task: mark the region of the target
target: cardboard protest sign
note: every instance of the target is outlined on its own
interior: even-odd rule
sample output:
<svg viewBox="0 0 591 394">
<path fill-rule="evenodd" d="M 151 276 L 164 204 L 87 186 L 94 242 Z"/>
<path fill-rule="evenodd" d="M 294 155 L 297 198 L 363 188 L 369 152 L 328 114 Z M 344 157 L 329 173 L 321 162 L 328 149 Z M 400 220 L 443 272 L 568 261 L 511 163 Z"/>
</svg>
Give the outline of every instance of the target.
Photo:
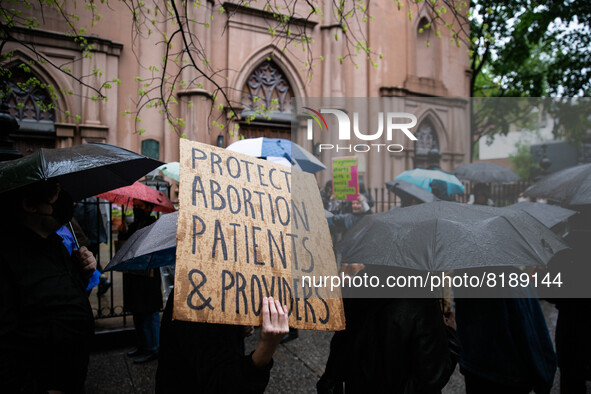
<svg viewBox="0 0 591 394">
<path fill-rule="evenodd" d="M 324 330 L 342 330 L 345 325 L 340 289 L 318 288 L 302 284 L 306 276 L 337 275 L 336 266 L 329 231 L 315 178 L 309 174 L 242 154 L 187 140 L 181 140 L 179 207 L 175 277 L 174 319 L 189 321 L 247 325 L 261 325 L 262 298 L 271 295 L 289 308 L 291 327 Z"/>
<path fill-rule="evenodd" d="M 358 169 L 357 158 L 333 158 L 332 164 L 333 182 L 333 191 L 335 196 L 335 200 L 344 201 L 353 201 L 357 199 L 359 193 L 358 174 Z"/>
</svg>

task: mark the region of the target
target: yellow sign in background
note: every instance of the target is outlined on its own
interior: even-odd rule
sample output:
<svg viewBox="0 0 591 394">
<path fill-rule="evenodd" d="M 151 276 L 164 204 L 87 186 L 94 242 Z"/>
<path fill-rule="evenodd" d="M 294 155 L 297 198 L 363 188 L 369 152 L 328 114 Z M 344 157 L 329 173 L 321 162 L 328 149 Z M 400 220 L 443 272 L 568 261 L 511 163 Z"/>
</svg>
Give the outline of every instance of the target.
<svg viewBox="0 0 591 394">
<path fill-rule="evenodd" d="M 242 154 L 187 140 L 181 140 L 179 203 L 174 299 L 174 319 L 189 321 L 249 325 L 261 325 L 262 298 L 272 296 L 289 307 L 291 327 L 322 330 L 342 330 L 345 326 L 340 290 L 302 286 L 303 276 L 337 275 L 334 254 L 324 211 L 315 178 L 310 174 Z"/>
</svg>

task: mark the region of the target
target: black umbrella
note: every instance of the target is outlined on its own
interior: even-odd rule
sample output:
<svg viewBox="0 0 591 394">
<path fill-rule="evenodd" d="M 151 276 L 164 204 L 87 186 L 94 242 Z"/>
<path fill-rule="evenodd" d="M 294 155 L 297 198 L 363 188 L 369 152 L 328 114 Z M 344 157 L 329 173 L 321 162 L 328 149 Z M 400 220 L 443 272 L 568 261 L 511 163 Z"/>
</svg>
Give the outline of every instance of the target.
<svg viewBox="0 0 591 394">
<path fill-rule="evenodd" d="M 458 166 L 452 173 L 461 179 L 482 183 L 506 183 L 519 180 L 520 178 L 514 171 L 508 168 L 487 162 L 479 162 L 475 163 L 471 163 Z"/>
<path fill-rule="evenodd" d="M 405 181 L 400 181 L 394 180 L 385 183 L 387 189 L 397 195 L 403 199 L 416 199 L 422 202 L 432 202 L 438 200 L 437 197 L 427 190 L 423 188 Z"/>
<path fill-rule="evenodd" d="M 456 269 L 501 266 L 533 266 L 546 265 L 552 256 L 567 247 L 557 235 L 527 213 L 521 210 L 506 210 L 499 208 L 461 204 L 453 202 L 438 201 L 367 216 L 350 229 L 337 247 L 344 263 L 360 263 L 404 268 L 427 271 L 444 271 Z"/>
<path fill-rule="evenodd" d="M 69 148 L 53 149 L 42 149 L 28 156 L 15 160 L 0 163 L 0 194 L 8 192 L 42 181 L 51 179 L 60 183 L 61 188 L 67 191 L 75 201 L 114 189 L 129 185 L 163 163 L 116 146 L 99 143 L 87 143 Z"/>
<path fill-rule="evenodd" d="M 115 271 L 134 270 L 146 270 L 168 265 L 174 264 L 176 257 L 176 237 L 178 212 L 162 215 L 158 220 L 151 225 L 138 230 L 129 238 L 108 264 L 104 271 L 117 270 Z"/>
<path fill-rule="evenodd" d="M 554 201 L 567 206 L 578 206 L 591 204 L 591 164 L 585 164 L 562 170 L 548 176 L 526 189 L 524 193 L 525 196 L 535 198 L 543 198 Z"/>
<path fill-rule="evenodd" d="M 523 201 L 503 208 L 506 209 L 520 209 L 527 212 L 541 222 L 547 227 L 551 229 L 556 226 L 564 222 L 572 216 L 578 213 L 577 212 L 554 205 Z"/>
</svg>

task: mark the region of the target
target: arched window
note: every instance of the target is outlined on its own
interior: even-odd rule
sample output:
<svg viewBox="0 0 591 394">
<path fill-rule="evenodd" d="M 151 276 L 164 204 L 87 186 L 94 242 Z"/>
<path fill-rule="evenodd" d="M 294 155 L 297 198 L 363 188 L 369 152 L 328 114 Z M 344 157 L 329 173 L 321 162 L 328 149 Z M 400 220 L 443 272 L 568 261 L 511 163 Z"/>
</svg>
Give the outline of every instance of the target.
<svg viewBox="0 0 591 394">
<path fill-rule="evenodd" d="M 11 78 L 3 81 L 7 93 L 6 100 L 10 114 L 19 122 L 19 130 L 10 136 L 14 141 L 16 149 L 26 156 L 41 148 L 55 148 L 56 144 L 55 124 L 56 116 L 52 98 L 43 84 L 40 78 L 31 73 L 23 71 L 19 66 L 11 68 Z"/>
<path fill-rule="evenodd" d="M 431 163 L 433 156 L 430 157 L 430 152 L 432 153 L 435 151 L 440 152 L 439 140 L 434 126 L 431 120 L 428 118 L 421 122 L 415 135 L 417 139 L 414 144 L 415 146 L 415 168 L 427 168 L 432 164 L 439 164 L 437 163 Z"/>
<path fill-rule="evenodd" d="M 271 60 L 266 60 L 257 66 L 247 79 L 242 89 L 242 99 L 246 108 L 242 115 L 245 120 L 257 110 L 264 110 L 265 112 L 246 122 L 241 123 L 241 134 L 248 138 L 252 138 L 264 136 L 274 138 L 290 138 L 291 106 L 290 100 L 294 96 L 293 91 L 284 73 L 276 63 Z"/>
</svg>

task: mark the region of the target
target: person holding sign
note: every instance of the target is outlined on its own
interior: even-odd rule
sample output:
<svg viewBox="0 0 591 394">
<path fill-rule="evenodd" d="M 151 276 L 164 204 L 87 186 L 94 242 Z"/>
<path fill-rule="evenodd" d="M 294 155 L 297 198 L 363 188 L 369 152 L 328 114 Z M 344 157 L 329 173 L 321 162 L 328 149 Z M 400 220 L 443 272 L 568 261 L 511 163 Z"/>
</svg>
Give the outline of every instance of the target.
<svg viewBox="0 0 591 394">
<path fill-rule="evenodd" d="M 187 140 L 180 140 L 180 174 L 174 297 L 169 299 L 162 321 L 159 362 L 156 380 L 156 393 L 205 392 L 210 393 L 263 392 L 268 382 L 273 354 L 288 330 L 288 314 L 293 328 L 332 330 L 344 329 L 345 324 L 340 289 L 327 290 L 302 285 L 302 274 L 336 275 L 336 266 L 330 242 L 330 235 L 315 178 L 311 175 L 242 154 Z M 243 339 L 246 330 L 244 326 L 261 325 L 262 329 L 258 345 L 252 354 L 244 355 Z"/>
<path fill-rule="evenodd" d="M 366 215 L 372 213 L 366 198 L 363 194 L 359 194 L 356 200 L 352 201 L 352 213 L 334 215 L 334 216 L 327 219 L 330 227 L 333 228 L 333 227 L 339 232 L 344 232 L 352 227 L 360 220 Z"/>
<path fill-rule="evenodd" d="M 252 328 L 238 325 L 199 323 L 172 320 L 173 294 L 170 295 L 162 319 L 159 363 L 156 375 L 156 393 L 263 393 L 268 383 L 270 373 L 273 363 L 272 358 L 282 338 L 289 332 L 287 307 L 271 297 L 263 298 L 262 311 L 262 326 L 257 347 L 250 355 L 244 355 L 243 337 L 252 334 Z"/>
</svg>

